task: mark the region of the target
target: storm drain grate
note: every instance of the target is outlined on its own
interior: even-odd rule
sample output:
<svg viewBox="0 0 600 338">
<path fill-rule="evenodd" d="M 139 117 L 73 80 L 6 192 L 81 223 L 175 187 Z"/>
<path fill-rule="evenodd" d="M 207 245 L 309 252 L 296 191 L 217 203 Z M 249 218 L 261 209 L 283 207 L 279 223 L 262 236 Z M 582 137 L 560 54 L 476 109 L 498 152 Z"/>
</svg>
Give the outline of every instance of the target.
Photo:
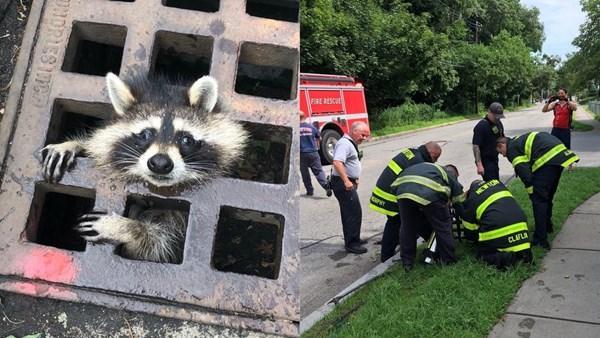
<svg viewBox="0 0 600 338">
<path fill-rule="evenodd" d="M 32 18 L 39 12 L 39 21 L 30 20 L 29 25 L 31 50 L 31 60 L 20 61 L 18 66 L 27 70 L 25 83 L 15 84 L 8 100 L 21 102 L 5 112 L 0 132 L 0 158 L 4 169 L 0 174 L 0 289 L 31 294 L 30 290 L 47 290 L 34 295 L 73 301 L 87 302 L 189 320 L 296 336 L 299 319 L 298 269 L 299 259 L 297 236 L 298 224 L 297 200 L 293 197 L 299 182 L 295 174 L 297 163 L 297 99 L 299 30 L 298 23 L 298 1 L 235 0 L 89 1 L 48 0 L 33 3 Z M 59 183 L 44 183 L 38 151 L 45 145 L 60 142 L 88 133 L 112 118 L 113 113 L 104 84 L 104 76 L 108 71 L 121 75 L 165 76 L 171 81 L 188 85 L 201 76 L 209 74 L 218 80 L 223 113 L 240 121 L 251 136 L 245 156 L 237 160 L 231 173 L 202 186 L 189 189 L 159 189 L 140 184 L 124 184 L 115 178 L 105 177 L 87 157 L 78 158 L 74 169 L 66 174 Z M 74 228 L 80 215 L 98 208 L 127 218 L 147 205 L 183 213 L 187 225 L 182 260 L 172 265 L 129 259 L 120 246 L 86 245 Z"/>
</svg>

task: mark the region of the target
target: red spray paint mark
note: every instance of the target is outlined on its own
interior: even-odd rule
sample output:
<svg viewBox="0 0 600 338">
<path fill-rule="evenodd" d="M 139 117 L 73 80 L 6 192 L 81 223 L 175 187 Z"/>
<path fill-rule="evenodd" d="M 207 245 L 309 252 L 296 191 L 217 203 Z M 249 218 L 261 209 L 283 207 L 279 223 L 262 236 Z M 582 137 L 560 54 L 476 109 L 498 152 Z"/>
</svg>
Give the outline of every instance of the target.
<svg viewBox="0 0 600 338">
<path fill-rule="evenodd" d="M 56 250 L 47 248 L 34 248 L 24 258 L 22 262 L 23 266 L 23 271 L 24 277 L 32 279 L 40 279 L 54 282 L 71 283 L 75 280 L 78 270 L 71 255 Z"/>
</svg>

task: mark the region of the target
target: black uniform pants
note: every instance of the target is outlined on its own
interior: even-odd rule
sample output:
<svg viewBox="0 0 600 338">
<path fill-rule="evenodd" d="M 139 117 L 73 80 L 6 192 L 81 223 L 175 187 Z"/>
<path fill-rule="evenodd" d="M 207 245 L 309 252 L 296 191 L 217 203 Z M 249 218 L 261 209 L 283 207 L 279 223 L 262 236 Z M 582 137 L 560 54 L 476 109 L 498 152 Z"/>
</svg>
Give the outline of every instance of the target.
<svg viewBox="0 0 600 338">
<path fill-rule="evenodd" d="M 532 263 L 532 254 L 530 249 L 526 249 L 516 252 L 503 252 L 495 250 L 478 250 L 477 257 L 486 263 L 495 267 L 500 270 L 503 270 L 511 266 L 516 265 L 519 261 L 523 261 L 525 263 Z"/>
<path fill-rule="evenodd" d="M 309 169 L 311 170 L 320 185 L 325 189 L 327 183 L 326 176 L 322 168 L 320 157 L 318 152 L 308 152 L 306 153 L 300 153 L 300 170 L 303 183 L 306 189 L 307 193 L 313 193 L 314 190 L 312 184 L 310 176 Z"/>
<path fill-rule="evenodd" d="M 384 229 L 381 244 L 381 262 L 384 262 L 395 254 L 395 248 L 399 243 L 401 223 L 400 213 L 395 216 L 387 216 L 387 220 Z"/>
<path fill-rule="evenodd" d="M 360 233 L 362 218 L 362 211 L 359 198 L 357 192 L 357 186 L 354 181 L 354 188 L 350 190 L 346 190 L 343 182 L 339 176 L 332 176 L 332 189 L 335 196 L 339 203 L 342 223 L 345 246 L 350 247 L 360 245 Z"/>
<path fill-rule="evenodd" d="M 494 159 L 490 159 L 482 158 L 482 164 L 484 168 L 484 173 L 482 176 L 483 180 L 487 182 L 493 179 L 499 180 L 499 172 L 498 159 L 497 157 Z"/>
<path fill-rule="evenodd" d="M 553 127 L 553 128 L 550 134 L 556 137 L 565 145 L 567 149 L 571 149 L 571 130 L 567 128 L 559 128 Z"/>
<path fill-rule="evenodd" d="M 456 261 L 454 253 L 454 243 L 452 235 L 452 221 L 448 205 L 444 201 L 433 202 L 426 206 L 423 206 L 411 200 L 405 199 L 399 199 L 399 208 L 402 225 L 400 229 L 400 248 L 402 263 L 405 265 L 413 265 L 416 255 L 416 240 L 418 235 L 426 240 L 430 237 L 432 231 L 436 232 L 436 238 L 437 242 L 436 251 L 439 255 L 441 262 L 449 264 Z"/>
<path fill-rule="evenodd" d="M 535 220 L 535 229 L 533 239 L 533 243 L 539 243 L 547 241 L 547 229 L 552 222 L 551 219 L 553 210 L 553 199 L 557 189 L 563 169 L 561 166 L 551 165 L 546 165 L 537 170 L 533 175 L 533 192 L 530 196 Z"/>
</svg>

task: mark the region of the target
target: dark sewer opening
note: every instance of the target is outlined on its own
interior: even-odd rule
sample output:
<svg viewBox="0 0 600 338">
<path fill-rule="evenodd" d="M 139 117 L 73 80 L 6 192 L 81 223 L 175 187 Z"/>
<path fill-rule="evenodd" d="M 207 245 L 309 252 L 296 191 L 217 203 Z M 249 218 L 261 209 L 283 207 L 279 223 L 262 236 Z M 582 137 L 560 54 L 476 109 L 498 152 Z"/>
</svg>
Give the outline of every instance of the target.
<svg viewBox="0 0 600 338">
<path fill-rule="evenodd" d="M 123 2 L 133 2 L 136 0 L 110 0 L 108 1 Z"/>
<path fill-rule="evenodd" d="M 296 73 L 298 57 L 297 50 L 273 45 L 263 45 L 251 43 L 243 43 L 241 49 L 236 78 L 235 89 L 237 93 L 275 99 L 288 100 L 295 98 L 297 77 Z"/>
<path fill-rule="evenodd" d="M 231 177 L 266 183 L 281 184 L 287 184 L 288 178 L 290 159 L 290 153 L 292 138 L 292 129 L 287 127 L 242 121 L 244 128 L 250 133 L 249 142 L 245 150 L 242 161 L 238 162 L 236 167 L 232 171 Z"/>
<path fill-rule="evenodd" d="M 189 85 L 202 76 L 209 74 L 213 45 L 213 38 L 211 37 L 175 33 L 164 31 L 160 31 L 156 34 L 154 46 L 151 73 L 154 75 L 164 76 L 169 82 Z"/>
<path fill-rule="evenodd" d="M 77 218 L 93 209 L 95 201 L 95 191 L 78 187 L 58 185 L 56 185 L 41 182 L 36 184 L 34 196 L 31 207 L 26 230 L 26 236 L 28 241 L 48 246 L 75 251 L 84 251 L 86 246 L 86 242 L 74 228 L 77 223 Z"/>
<path fill-rule="evenodd" d="M 219 9 L 219 4 L 220 4 L 219 0 L 163 0 L 162 3 L 165 6 L 191 10 L 209 12 L 217 12 Z"/>
<path fill-rule="evenodd" d="M 282 240 L 285 220 L 282 215 L 265 212 L 222 206 L 220 210 L 212 256 L 212 265 L 216 270 L 263 277 L 274 279 L 278 278 L 281 260 Z"/>
<path fill-rule="evenodd" d="M 183 236 L 182 242 L 177 246 L 176 251 L 178 258 L 173 264 L 181 264 L 183 260 L 183 254 L 190 208 L 190 203 L 184 200 L 170 199 L 165 199 L 153 196 L 133 195 L 128 195 L 126 202 L 125 211 L 123 216 L 128 218 L 145 222 L 150 222 L 158 224 L 165 229 L 173 229 L 173 231 L 179 231 L 177 225 L 182 226 Z M 121 246 L 117 246 L 115 250 L 115 254 L 128 259 Z"/>
<path fill-rule="evenodd" d="M 62 70 L 68 72 L 72 72 L 90 75 L 104 76 L 108 72 L 119 73 L 121 65 L 126 34 L 126 28 L 121 26 L 84 22 L 74 22 L 63 65 Z"/>
<path fill-rule="evenodd" d="M 94 130 L 104 125 L 106 120 L 110 119 L 114 110 L 110 104 L 89 102 L 61 99 L 56 99 L 53 105 L 51 118 L 45 144 L 52 144 L 64 142 L 73 137 L 89 135 Z M 80 155 L 85 157 L 85 154 Z"/>
<path fill-rule="evenodd" d="M 299 8 L 299 0 L 247 0 L 246 11 L 249 15 L 291 22 L 298 22 Z"/>
</svg>

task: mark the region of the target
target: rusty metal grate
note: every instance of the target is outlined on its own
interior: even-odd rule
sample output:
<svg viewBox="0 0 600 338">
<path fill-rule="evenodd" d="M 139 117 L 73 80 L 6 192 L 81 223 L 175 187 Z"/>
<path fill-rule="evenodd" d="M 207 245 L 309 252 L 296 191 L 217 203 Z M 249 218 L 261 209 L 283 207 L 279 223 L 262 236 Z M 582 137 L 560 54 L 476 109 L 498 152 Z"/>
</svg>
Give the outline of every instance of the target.
<svg viewBox="0 0 600 338">
<path fill-rule="evenodd" d="M 20 60 L 18 65 L 27 76 L 13 85 L 0 131 L 0 158 L 3 162 L 0 177 L 0 288 L 9 291 L 146 312 L 176 318 L 287 335 L 296 335 L 299 320 L 298 255 L 298 219 L 297 202 L 293 197 L 299 182 L 296 175 L 297 131 L 297 99 L 299 30 L 297 1 L 208 0 L 204 1 L 168 0 L 159 1 L 48 0 L 34 2 L 30 22 L 22 54 L 30 58 Z M 217 79 L 229 115 L 241 121 L 252 136 L 249 152 L 229 177 L 218 179 L 204 186 L 186 190 L 154 189 L 141 184 L 127 185 L 104 177 L 87 157 L 78 158 L 76 168 L 55 185 L 43 182 L 37 153 L 45 144 L 59 142 L 71 135 L 99 126 L 112 112 L 102 77 L 108 70 L 124 75 L 136 73 L 151 75 L 163 73 L 170 77 L 191 81 L 206 73 Z M 178 264 L 162 264 L 128 259 L 120 256 L 119 248 L 107 245 L 87 245 L 71 232 L 75 216 L 94 207 L 127 216 L 132 204 L 142 200 L 187 213 L 187 229 L 183 260 Z M 230 245 L 231 236 L 248 245 Z"/>
</svg>

